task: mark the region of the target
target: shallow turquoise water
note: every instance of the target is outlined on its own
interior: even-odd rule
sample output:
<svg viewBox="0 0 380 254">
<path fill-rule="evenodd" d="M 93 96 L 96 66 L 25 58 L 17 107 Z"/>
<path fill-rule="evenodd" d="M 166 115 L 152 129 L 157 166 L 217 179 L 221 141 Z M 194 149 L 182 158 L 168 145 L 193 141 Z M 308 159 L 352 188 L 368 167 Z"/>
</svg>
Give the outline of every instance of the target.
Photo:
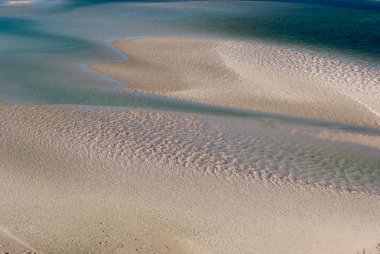
<svg viewBox="0 0 380 254">
<path fill-rule="evenodd" d="M 0 6 L 0 100 L 23 103 L 88 104 L 163 107 L 181 107 L 161 100 L 117 93 L 105 88 L 115 85 L 78 67 L 87 63 L 115 59 L 115 54 L 107 45 L 107 40 L 132 36 L 159 34 L 199 34 L 203 35 L 265 40 L 273 42 L 313 49 L 325 53 L 336 53 L 353 60 L 375 65 L 380 61 L 380 10 L 373 1 L 352 1 L 351 5 L 344 7 L 335 7 L 339 2 L 319 5 L 311 4 L 257 1 L 235 2 L 225 2 L 131 3 L 127 1 L 45 1 L 39 0 L 32 6 Z M 373 3 L 372 9 L 367 8 L 369 3 Z"/>
</svg>

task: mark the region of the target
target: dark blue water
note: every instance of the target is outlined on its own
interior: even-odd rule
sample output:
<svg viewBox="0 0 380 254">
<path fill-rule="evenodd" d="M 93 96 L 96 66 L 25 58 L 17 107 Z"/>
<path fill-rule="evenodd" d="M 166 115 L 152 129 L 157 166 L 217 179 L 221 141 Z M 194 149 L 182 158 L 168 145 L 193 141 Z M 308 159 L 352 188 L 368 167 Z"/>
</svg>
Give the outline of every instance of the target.
<svg viewBox="0 0 380 254">
<path fill-rule="evenodd" d="M 354 0 L 291 0 L 263 1 L 248 1 L 242 2 L 232 1 L 221 4 L 216 0 L 209 5 L 225 6 L 224 10 L 219 8 L 217 13 L 209 9 L 194 11 L 188 19 L 179 20 L 177 24 L 193 25 L 202 30 L 217 34 L 270 40 L 283 43 L 293 43 L 309 47 L 327 48 L 340 51 L 350 55 L 364 55 L 375 60 L 380 58 L 380 1 Z M 85 1 L 69 1 L 67 8 L 111 2 L 132 2 L 130 1 L 121 1 L 87 0 Z M 179 14 L 170 14 L 175 16 Z"/>
<path fill-rule="evenodd" d="M 168 10 L 166 15 L 171 17 L 171 21 L 178 26 L 182 25 L 185 29 L 194 28 L 209 34 L 215 34 L 222 36 L 267 40 L 279 43 L 293 44 L 316 50 L 321 50 L 325 49 L 341 53 L 351 57 L 360 57 L 377 62 L 380 58 L 380 1 L 352 0 L 335 0 L 331 1 L 323 0 L 295 0 L 291 1 L 281 0 L 279 1 L 246 1 L 242 2 L 232 1 L 213 1 L 206 4 L 204 9 L 201 5 L 192 9 L 180 9 Z M 86 1 L 68 1 L 65 8 L 69 9 L 110 2 L 134 2 L 118 0 L 120 1 L 90 0 Z M 156 19 L 160 16 L 152 14 L 152 18 Z"/>
<path fill-rule="evenodd" d="M 378 3 L 363 1 L 350 1 L 345 4 L 341 2 L 334 1 L 329 4 L 307 4 L 280 2 L 251 2 L 223 3 L 226 8 L 218 8 L 218 11 L 208 11 L 200 10 L 188 20 L 181 20 L 175 24 L 187 27 L 194 27 L 208 34 L 216 34 L 223 36 L 263 40 L 321 51 L 334 52 L 354 58 L 360 58 L 379 63 L 380 57 L 380 12 Z M 340 4 L 346 7 L 336 7 Z M 211 4 L 219 6 L 217 3 Z"/>
</svg>

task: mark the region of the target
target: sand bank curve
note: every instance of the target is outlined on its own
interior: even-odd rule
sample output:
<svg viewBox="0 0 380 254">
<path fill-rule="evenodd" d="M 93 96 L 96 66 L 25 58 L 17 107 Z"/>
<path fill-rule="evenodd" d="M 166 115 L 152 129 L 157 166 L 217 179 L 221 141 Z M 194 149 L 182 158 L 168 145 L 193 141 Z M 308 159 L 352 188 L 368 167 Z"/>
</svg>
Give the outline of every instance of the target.
<svg viewBox="0 0 380 254">
<path fill-rule="evenodd" d="M 203 103 L 250 110 L 283 114 L 316 119 L 320 119 L 365 126 L 380 127 L 380 71 L 323 57 L 286 48 L 256 43 L 247 43 L 236 41 L 222 40 L 191 39 L 172 37 L 150 37 L 127 41 L 117 40 L 112 45 L 129 56 L 129 62 L 119 62 L 92 64 L 91 68 L 111 77 L 128 83 L 127 91 L 135 91 Z"/>
</svg>

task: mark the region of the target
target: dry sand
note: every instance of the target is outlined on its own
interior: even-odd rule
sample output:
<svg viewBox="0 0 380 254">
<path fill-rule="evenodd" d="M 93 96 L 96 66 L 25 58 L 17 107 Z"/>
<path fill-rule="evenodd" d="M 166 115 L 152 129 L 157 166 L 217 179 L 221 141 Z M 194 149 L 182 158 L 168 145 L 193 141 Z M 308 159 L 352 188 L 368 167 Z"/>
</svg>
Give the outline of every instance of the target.
<svg viewBox="0 0 380 254">
<path fill-rule="evenodd" d="M 120 40 L 114 42 L 113 46 L 126 54 L 130 59 L 126 62 L 120 62 L 93 64 L 90 66 L 96 71 L 128 83 L 127 91 L 135 91 L 197 102 L 229 107 L 335 121 L 352 124 L 374 127 L 380 127 L 380 71 L 371 69 L 308 53 L 300 52 L 291 49 L 255 43 L 248 43 L 226 40 L 188 39 L 173 37 L 153 37 L 126 41 Z"/>
<path fill-rule="evenodd" d="M 246 174 L 243 165 L 237 163 L 237 168 L 226 169 L 231 154 L 223 154 L 219 157 L 202 152 L 210 146 L 207 136 L 209 132 L 223 144 L 225 137 L 221 126 L 211 126 L 196 116 L 112 108 L 67 107 L 60 106 L 11 106 L 0 109 L 0 228 L 7 231 L 0 231 L 0 242 L 11 239 L 23 246 L 31 246 L 40 253 L 232 253 L 351 254 L 366 248 L 367 253 L 376 254 L 376 246 L 380 241 L 380 196 L 351 192 L 339 192 L 315 185 L 304 185 Z"/>
</svg>

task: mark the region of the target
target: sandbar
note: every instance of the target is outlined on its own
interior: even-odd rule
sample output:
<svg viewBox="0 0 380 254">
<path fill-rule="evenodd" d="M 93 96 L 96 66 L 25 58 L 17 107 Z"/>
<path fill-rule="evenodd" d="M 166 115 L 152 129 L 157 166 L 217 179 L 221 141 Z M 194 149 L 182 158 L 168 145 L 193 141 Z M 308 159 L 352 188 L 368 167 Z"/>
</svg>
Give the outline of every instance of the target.
<svg viewBox="0 0 380 254">
<path fill-rule="evenodd" d="M 90 67 L 96 71 L 129 84 L 122 90 L 140 92 L 184 100 L 227 107 L 333 121 L 343 123 L 379 128 L 380 124 L 380 71 L 308 52 L 304 52 L 284 47 L 259 43 L 252 43 L 230 40 L 185 38 L 175 37 L 147 37 L 131 40 L 118 40 L 113 42 L 113 46 L 128 56 L 129 61 L 91 64 Z"/>
</svg>

